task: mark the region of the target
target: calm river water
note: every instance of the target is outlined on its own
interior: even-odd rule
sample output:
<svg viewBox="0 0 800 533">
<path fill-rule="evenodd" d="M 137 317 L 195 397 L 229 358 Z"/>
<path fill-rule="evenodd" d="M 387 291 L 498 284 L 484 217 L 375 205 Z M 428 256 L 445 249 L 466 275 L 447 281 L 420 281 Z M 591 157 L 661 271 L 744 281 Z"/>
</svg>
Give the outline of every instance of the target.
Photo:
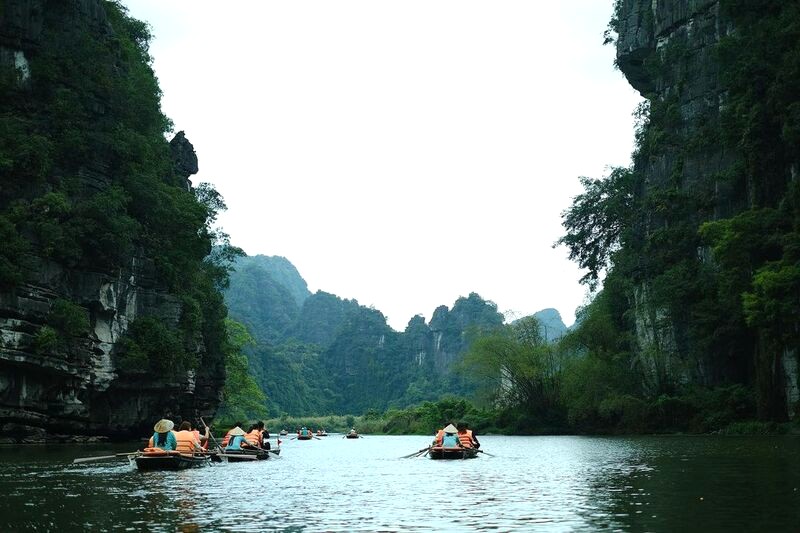
<svg viewBox="0 0 800 533">
<path fill-rule="evenodd" d="M 800 438 L 784 437 L 643 437 L 621 438 L 480 436 L 484 450 L 496 456 L 457 461 L 398 458 L 428 445 L 429 436 L 369 436 L 354 441 L 333 435 L 315 441 L 284 440 L 281 457 L 267 461 L 221 465 L 175 473 L 140 473 L 122 460 L 70 465 L 72 458 L 132 450 L 135 446 L 116 445 L 39 447 L 3 450 L 0 468 L 0 531 L 430 531 L 584 531 L 607 530 L 638 531 L 800 531 Z"/>
</svg>

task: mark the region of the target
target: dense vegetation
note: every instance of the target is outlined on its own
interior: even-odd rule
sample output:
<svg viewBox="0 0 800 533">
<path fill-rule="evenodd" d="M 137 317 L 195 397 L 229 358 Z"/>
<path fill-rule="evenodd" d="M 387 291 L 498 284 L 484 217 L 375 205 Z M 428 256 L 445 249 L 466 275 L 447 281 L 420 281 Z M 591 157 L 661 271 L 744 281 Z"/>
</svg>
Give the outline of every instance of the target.
<svg viewBox="0 0 800 533">
<path fill-rule="evenodd" d="M 50 3 L 45 11 L 41 44 L 30 55 L 28 73 L 5 64 L 0 70 L 0 229 L 0 291 L 13 291 L 22 283 L 33 279 L 44 264 L 82 271 L 115 273 L 136 263 L 157 285 L 178 296 L 183 304 L 178 331 L 169 330 L 155 317 L 141 317 L 133 323 L 118 355 L 120 370 L 169 372 L 195 368 L 201 363 L 196 344 L 202 335 L 204 368 L 222 371 L 222 346 L 225 341 L 224 319 L 226 312 L 219 290 L 226 283 L 226 263 L 233 253 L 224 236 L 211 230 L 217 214 L 225 207 L 219 195 L 208 184 L 189 189 L 185 176 L 177 176 L 166 137 L 173 125 L 160 109 L 160 90 L 152 70 L 148 44 L 151 37 L 147 24 L 131 18 L 119 1 L 104 1 L 103 6 L 112 35 L 91 29 L 85 16 L 76 16 L 71 3 Z M 52 348 L 56 331 L 69 337 L 87 329 L 85 311 L 73 302 L 60 300 L 53 308 L 50 322 L 36 337 L 37 350 Z M 223 244 L 218 254 L 211 254 L 214 243 Z"/>
<path fill-rule="evenodd" d="M 584 279 L 592 287 L 606 271 L 603 289 L 583 311 L 581 325 L 562 347 L 579 356 L 564 368 L 565 405 L 569 424 L 580 429 L 613 428 L 628 430 L 676 429 L 706 431 L 755 417 L 768 423 L 787 419 L 781 359 L 797 354 L 800 308 L 800 186 L 796 178 L 800 127 L 800 2 L 724 0 L 722 12 L 737 28 L 717 45 L 717 61 L 727 101 L 720 114 L 701 117 L 696 124 L 682 124 L 676 93 L 663 99 L 651 94 L 640 110 L 633 167 L 613 170 L 604 180 L 583 179 L 585 191 L 564 214 L 565 236 L 559 241 L 588 273 Z M 722 175 L 705 176 L 705 183 L 685 183 L 684 161 L 714 145 L 738 157 Z M 677 44 L 644 60 L 655 79 L 679 68 L 687 52 Z M 648 164 L 660 160 L 672 161 L 672 175 L 664 182 L 647 181 Z M 730 193 L 721 198 L 714 183 Z"/>
<path fill-rule="evenodd" d="M 397 332 L 389 327 L 383 314 L 376 310 L 322 291 L 310 295 L 299 273 L 286 259 L 259 256 L 239 258 L 225 297 L 232 316 L 248 328 L 256 342 L 246 350 L 255 379 L 267 394 L 270 413 L 292 415 L 320 415 L 330 413 L 362 413 L 368 410 L 403 407 L 425 401 L 434 401 L 453 393 L 468 394 L 475 386 L 453 371 L 453 363 L 466 349 L 477 331 L 493 329 L 500 326 L 502 319 L 495 306 L 474 294 L 456 301 L 451 311 L 444 305 L 436 310 L 429 325 L 420 315 L 411 319 L 405 331 Z"/>
</svg>

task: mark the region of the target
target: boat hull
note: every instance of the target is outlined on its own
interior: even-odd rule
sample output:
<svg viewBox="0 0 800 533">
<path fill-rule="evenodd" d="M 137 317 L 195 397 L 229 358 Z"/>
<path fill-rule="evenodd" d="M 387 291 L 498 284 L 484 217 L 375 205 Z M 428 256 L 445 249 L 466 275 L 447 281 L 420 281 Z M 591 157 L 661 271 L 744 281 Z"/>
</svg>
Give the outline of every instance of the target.
<svg viewBox="0 0 800 533">
<path fill-rule="evenodd" d="M 227 458 L 228 462 L 240 462 L 264 460 L 269 459 L 271 452 L 278 456 L 280 453 L 280 449 L 270 450 L 271 451 L 263 450 L 233 450 L 224 452 L 224 457 Z"/>
<path fill-rule="evenodd" d="M 207 466 L 212 459 L 208 456 L 194 456 L 179 454 L 142 454 L 134 458 L 138 471 L 151 471 L 164 470 L 173 471 Z"/>
<path fill-rule="evenodd" d="M 309 435 L 298 435 L 297 438 L 297 440 L 311 440 L 313 437 Z"/>
<path fill-rule="evenodd" d="M 349 439 L 358 439 L 360 436 L 357 434 L 347 434 L 345 437 Z"/>
<path fill-rule="evenodd" d="M 474 458 L 478 455 L 478 450 L 473 448 L 462 448 L 458 447 L 454 448 L 432 447 L 428 454 L 431 459 L 469 459 Z"/>
</svg>

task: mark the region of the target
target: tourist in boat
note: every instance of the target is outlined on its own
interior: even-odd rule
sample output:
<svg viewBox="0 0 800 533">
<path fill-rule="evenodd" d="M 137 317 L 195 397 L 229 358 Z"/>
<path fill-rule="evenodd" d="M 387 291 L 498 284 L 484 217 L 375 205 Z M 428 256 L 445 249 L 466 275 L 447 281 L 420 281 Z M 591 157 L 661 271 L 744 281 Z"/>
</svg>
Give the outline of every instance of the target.
<svg viewBox="0 0 800 533">
<path fill-rule="evenodd" d="M 237 426 L 228 432 L 230 439 L 226 447 L 225 446 L 225 451 L 235 451 L 250 448 L 250 446 L 245 439 L 245 434 L 244 430 Z"/>
<path fill-rule="evenodd" d="M 228 431 L 224 437 L 222 442 L 222 446 L 223 448 L 227 447 L 228 444 L 230 440 L 230 435 L 232 430 L 236 428 L 242 429 L 241 428 L 242 422 L 238 421 L 237 421 L 232 428 Z"/>
<path fill-rule="evenodd" d="M 448 422 L 443 428 L 438 430 L 435 435 L 433 443 L 434 446 L 441 446 L 442 444 L 443 438 L 445 434 L 445 428 L 453 425 L 452 422 Z"/>
<path fill-rule="evenodd" d="M 189 421 L 183 421 L 179 427 L 179 430 L 174 434 L 177 441 L 176 450 L 184 454 L 192 454 L 202 449 L 200 445 L 199 439 L 196 438 Z"/>
<path fill-rule="evenodd" d="M 248 431 L 245 436 L 245 439 L 250 446 L 254 448 L 259 448 L 261 443 L 261 431 L 258 429 L 256 423 L 250 426 Z"/>
<path fill-rule="evenodd" d="M 203 449 L 208 449 L 210 428 L 207 426 L 205 426 L 205 432 L 201 435 L 197 427 L 196 423 L 192 423 L 192 433 L 194 434 L 195 438 L 200 444 Z"/>
<path fill-rule="evenodd" d="M 259 421 L 257 424 L 257 427 L 260 432 L 261 436 L 261 447 L 264 449 L 269 450 L 271 449 L 271 445 L 269 441 L 270 437 L 270 434 L 263 421 Z"/>
<path fill-rule="evenodd" d="M 161 419 L 154 425 L 154 433 L 149 442 L 149 448 L 157 448 L 168 451 L 175 450 L 177 449 L 177 440 L 175 432 L 171 430 L 174 428 L 174 424 L 171 420 L 165 419 Z"/>
<path fill-rule="evenodd" d="M 451 423 L 437 433 L 437 437 L 434 439 L 433 446 L 441 446 L 447 448 L 462 447 L 457 434 L 459 430 Z"/>
<path fill-rule="evenodd" d="M 465 422 L 459 422 L 457 427 L 458 431 L 457 435 L 460 442 L 463 447 L 468 448 L 479 448 L 480 444 L 477 438 L 472 430 L 468 426 Z"/>
<path fill-rule="evenodd" d="M 303 426 L 298 432 L 298 436 L 306 437 L 310 437 L 313 436 L 310 430 Z"/>
</svg>

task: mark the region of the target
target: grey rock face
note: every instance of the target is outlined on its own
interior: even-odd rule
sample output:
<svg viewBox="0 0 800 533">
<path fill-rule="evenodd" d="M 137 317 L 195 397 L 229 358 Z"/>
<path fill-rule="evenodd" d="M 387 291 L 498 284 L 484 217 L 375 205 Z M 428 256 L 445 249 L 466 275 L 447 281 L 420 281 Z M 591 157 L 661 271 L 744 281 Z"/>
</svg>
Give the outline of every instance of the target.
<svg viewBox="0 0 800 533">
<path fill-rule="evenodd" d="M 718 65 L 714 56 L 714 48 L 725 34 L 733 30 L 721 19 L 719 0 L 623 0 L 620 13 L 620 31 L 617 43 L 617 64 L 633 87 L 651 102 L 672 102 L 678 111 L 679 119 L 667 133 L 673 138 L 689 139 L 701 129 L 706 121 L 717 119 L 725 101 L 725 92 L 720 82 Z M 734 194 L 730 183 L 717 177 L 734 162 L 735 154 L 728 153 L 721 145 L 709 144 L 700 150 L 687 150 L 681 143 L 665 144 L 656 155 L 636 160 L 635 165 L 644 178 L 642 194 L 667 186 L 675 177 L 676 168 L 680 168 L 680 187 L 695 194 L 707 193 L 715 198 L 714 218 L 729 216 L 745 206 L 747 200 Z M 672 383 L 706 383 L 706 377 L 713 373 L 704 360 L 688 361 L 680 341 L 683 332 L 666 310 L 653 308 L 647 296 L 650 290 L 646 282 L 636 289 L 633 300 L 635 323 L 639 348 L 639 365 L 645 372 L 647 385 L 656 390 L 667 380 Z M 640 229 L 647 234 L 665 223 L 658 216 L 650 216 Z"/>
<path fill-rule="evenodd" d="M 179 131 L 170 142 L 170 147 L 174 163 L 175 175 L 187 181 L 191 175 L 195 174 L 199 171 L 198 164 L 198 160 L 192 144 L 187 140 L 183 131 Z M 191 185 L 188 181 L 186 185 L 187 189 Z"/>
<path fill-rule="evenodd" d="M 87 440 L 98 436 L 141 437 L 151 433 L 153 421 L 165 416 L 208 416 L 215 411 L 224 374 L 155 376 L 145 371 L 120 376 L 113 358 L 122 337 L 136 318 L 144 315 L 157 317 L 166 326 L 177 326 L 182 313 L 182 300 L 169 292 L 159 279 L 152 260 L 138 251 L 117 271 L 69 269 L 42 259 L 25 283 L 8 292 L 0 292 L 0 441 L 31 442 L 55 439 Z M 35 52 L 43 35 L 43 24 L 57 23 L 114 37 L 101 0 L 4 0 L 0 5 L 0 61 L 14 61 L 19 70 Z M 70 337 L 49 327 L 55 302 L 66 299 L 76 305 L 89 324 L 88 330 Z M 88 161 L 78 175 L 84 188 L 101 191 L 113 182 L 104 160 Z M 197 160 L 191 145 L 182 133 L 172 146 L 184 179 L 197 170 Z M 41 342 L 48 330 L 57 336 L 48 343 Z M 198 339 L 196 350 L 202 356 L 202 339 Z"/>
</svg>

